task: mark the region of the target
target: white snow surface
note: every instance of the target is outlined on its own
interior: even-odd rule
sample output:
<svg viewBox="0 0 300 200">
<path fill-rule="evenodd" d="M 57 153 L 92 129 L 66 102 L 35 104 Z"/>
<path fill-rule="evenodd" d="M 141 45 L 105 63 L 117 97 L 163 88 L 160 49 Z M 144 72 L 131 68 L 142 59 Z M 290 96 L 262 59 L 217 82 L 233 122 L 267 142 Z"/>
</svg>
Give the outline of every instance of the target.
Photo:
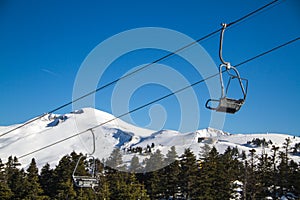
<svg viewBox="0 0 300 200">
<path fill-rule="evenodd" d="M 228 146 L 233 147 L 237 147 L 240 151 L 244 150 L 248 154 L 250 149 L 254 148 L 259 155 L 263 150 L 267 153 L 271 154 L 271 145 L 266 148 L 252 146 L 247 144 L 247 141 L 251 141 L 255 138 L 270 140 L 277 146 L 282 147 L 287 137 L 291 138 L 291 147 L 296 143 L 300 143 L 300 138 L 289 135 L 272 133 L 250 134 L 230 134 L 217 129 L 209 128 L 188 133 L 181 133 L 177 131 L 167 130 L 154 131 L 134 126 L 119 119 L 114 120 L 114 116 L 105 112 L 91 108 L 84 108 L 84 109 L 61 115 L 48 114 L 30 124 L 5 135 L 0 138 L 0 157 L 4 163 L 10 155 L 18 157 L 23 167 L 26 168 L 29 164 L 32 158 L 35 158 L 39 168 L 48 163 L 53 167 L 58 164 L 61 157 L 74 151 L 84 153 L 91 153 L 93 150 L 93 141 L 91 132 L 87 130 L 94 126 L 101 125 L 93 130 L 95 134 L 96 151 L 93 155 L 101 160 L 108 158 L 114 148 L 118 148 L 122 149 L 124 162 L 128 163 L 135 154 L 130 154 L 126 152 L 129 147 L 135 147 L 139 146 L 145 148 L 147 145 L 156 144 L 152 152 L 158 149 L 165 155 L 168 151 L 174 145 L 179 156 L 184 152 L 184 149 L 189 148 L 198 156 L 201 149 L 205 144 L 214 145 L 220 153 L 223 153 Z M 0 127 L 0 135 L 20 125 L 11 125 L 13 126 Z M 300 162 L 300 155 L 290 155 L 296 162 Z M 141 161 L 149 155 L 139 155 Z M 27 153 L 33 153 L 31 154 L 24 157 Z M 199 137 L 202 141 L 198 141 Z M 47 147 L 52 144 L 55 145 Z M 67 138 L 69 139 L 61 141 Z"/>
</svg>

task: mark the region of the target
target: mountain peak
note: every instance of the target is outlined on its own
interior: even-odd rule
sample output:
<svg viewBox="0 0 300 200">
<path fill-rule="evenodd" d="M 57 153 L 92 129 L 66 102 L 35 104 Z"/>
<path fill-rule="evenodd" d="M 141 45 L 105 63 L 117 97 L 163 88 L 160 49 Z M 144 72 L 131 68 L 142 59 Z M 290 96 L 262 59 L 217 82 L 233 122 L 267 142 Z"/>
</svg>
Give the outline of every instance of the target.
<svg viewBox="0 0 300 200">
<path fill-rule="evenodd" d="M 47 162 L 53 166 L 63 156 L 73 151 L 85 153 L 92 153 L 93 139 L 92 134 L 88 130 L 93 127 L 98 127 L 93 129 L 95 136 L 96 151 L 94 156 L 100 159 L 107 159 L 114 148 L 119 148 L 125 150 L 138 147 L 145 148 L 149 146 L 153 146 L 154 150 L 159 150 L 165 155 L 171 147 L 175 146 L 178 155 L 182 154 L 186 148 L 190 148 L 198 156 L 201 148 L 206 144 L 215 146 L 220 153 L 224 152 L 227 147 L 237 147 L 239 151 L 245 151 L 247 154 L 250 149 L 255 148 L 259 154 L 263 149 L 248 143 L 257 138 L 272 142 L 272 144 L 281 147 L 287 137 L 291 137 L 291 146 L 300 142 L 300 138 L 282 134 L 243 134 L 233 135 L 223 131 L 210 127 L 192 132 L 186 133 L 182 133 L 172 130 L 162 130 L 156 131 L 134 126 L 119 119 L 114 120 L 116 117 L 108 113 L 92 108 L 84 108 L 65 114 L 49 114 L 38 120 L 6 135 L 0 138 L 0 157 L 2 160 L 6 159 L 11 155 L 21 157 L 21 161 L 25 166 L 30 163 L 32 157 L 35 157 L 39 166 L 43 166 Z M 126 154 L 125 152 L 124 157 L 125 161 L 129 162 L 134 154 Z M 1 127 L 0 132 L 4 133 L 5 131 L 10 130 L 13 126 Z M 270 152 L 271 146 L 265 148 L 265 152 Z M 295 161 L 300 160 L 297 155 Z M 105 122 L 103 126 L 98 125 Z M 22 156 L 28 154 L 28 156 Z"/>
</svg>

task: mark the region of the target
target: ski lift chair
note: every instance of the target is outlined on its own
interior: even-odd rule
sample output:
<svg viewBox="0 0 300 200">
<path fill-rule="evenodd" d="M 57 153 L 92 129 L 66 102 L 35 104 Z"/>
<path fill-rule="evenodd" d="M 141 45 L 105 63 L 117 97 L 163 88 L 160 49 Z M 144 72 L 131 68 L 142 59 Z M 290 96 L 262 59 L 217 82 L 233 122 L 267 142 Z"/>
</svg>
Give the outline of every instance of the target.
<svg viewBox="0 0 300 200">
<path fill-rule="evenodd" d="M 233 114 L 240 110 L 240 109 L 244 103 L 246 98 L 248 86 L 248 80 L 240 77 L 240 75 L 237 69 L 233 66 L 231 66 L 229 62 L 225 62 L 222 57 L 222 49 L 224 32 L 227 25 L 226 24 L 222 24 L 223 27 L 221 32 L 220 41 L 219 56 L 222 63 L 219 68 L 219 73 L 221 88 L 221 95 L 220 99 L 210 99 L 206 101 L 205 107 L 211 110 L 214 110 L 218 112 L 221 112 Z M 232 79 L 237 79 L 243 95 L 242 98 L 238 99 L 231 98 L 227 97 L 228 89 Z M 229 80 L 226 87 L 226 91 L 224 88 L 224 81 L 222 75 L 225 71 L 227 72 L 229 76 Z M 219 104 L 216 106 L 212 106 L 213 102 L 217 102 Z M 234 74 L 230 73 L 232 70 Z M 243 81 L 245 83 L 245 87 L 243 83 Z M 222 69 L 225 67 L 225 70 Z"/>
<path fill-rule="evenodd" d="M 86 159 L 89 158 L 93 159 L 92 160 L 92 164 L 89 168 L 90 175 L 85 176 L 77 175 L 77 169 L 79 164 L 81 160 L 83 160 L 85 156 L 80 156 L 73 171 L 72 176 L 75 186 L 82 188 L 91 188 L 94 190 L 95 187 L 99 186 L 99 181 L 97 176 L 96 175 L 96 161 L 92 154 L 94 154 L 95 150 L 95 137 L 94 133 L 92 129 L 89 130 L 91 131 L 93 138 L 93 149 L 92 153 L 86 155 Z"/>
<path fill-rule="evenodd" d="M 85 156 L 81 156 L 77 162 L 76 166 L 73 172 L 72 176 L 75 186 L 82 188 L 90 188 L 94 189 L 95 187 L 99 186 L 99 181 L 97 177 L 96 178 L 95 169 L 95 159 L 93 156 L 89 156 L 86 158 L 92 158 L 92 163 L 93 163 L 90 169 L 91 170 L 91 174 L 87 176 L 83 176 L 77 175 L 76 174 L 77 169 L 80 162 L 84 157 Z"/>
</svg>

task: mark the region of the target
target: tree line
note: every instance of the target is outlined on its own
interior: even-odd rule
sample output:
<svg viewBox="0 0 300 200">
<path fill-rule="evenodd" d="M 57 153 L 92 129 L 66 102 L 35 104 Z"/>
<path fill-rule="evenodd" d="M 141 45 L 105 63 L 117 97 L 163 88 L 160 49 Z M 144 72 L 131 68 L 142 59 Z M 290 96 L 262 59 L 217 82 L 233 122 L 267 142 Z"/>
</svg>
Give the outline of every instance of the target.
<svg viewBox="0 0 300 200">
<path fill-rule="evenodd" d="M 210 200 L 241 199 L 249 200 L 270 198 L 279 199 L 283 195 L 289 193 L 296 196 L 300 196 L 300 164 L 293 161 L 289 156 L 292 151 L 290 145 L 290 140 L 286 139 L 282 150 L 273 145 L 271 149 L 271 154 L 264 153 L 257 155 L 255 148 L 247 152 L 239 152 L 237 148 L 228 147 L 224 153 L 219 153 L 216 148 L 206 145 L 200 149 L 198 158 L 188 147 L 182 155 L 178 156 L 175 147 L 170 148 L 167 154 L 163 155 L 159 149 L 151 153 L 147 159 L 140 161 L 138 156 L 134 155 L 129 164 L 125 165 L 122 160 L 122 152 L 118 149 L 114 149 L 109 158 L 104 161 L 96 160 L 96 169 L 99 186 L 93 189 L 89 188 L 80 188 L 73 186 L 72 173 L 79 158 L 82 154 L 73 152 L 61 158 L 57 166 L 52 169 L 48 163 L 38 170 L 34 157 L 27 169 L 20 169 L 20 164 L 17 158 L 10 156 L 6 163 L 0 162 L 0 199 L 38 199 L 76 199 L 81 200 L 86 199 L 125 200 L 172 199 L 201 199 Z M 89 175 L 88 168 L 91 164 L 91 159 L 80 160 L 76 173 L 83 175 Z M 245 154 L 249 154 L 248 159 Z"/>
</svg>

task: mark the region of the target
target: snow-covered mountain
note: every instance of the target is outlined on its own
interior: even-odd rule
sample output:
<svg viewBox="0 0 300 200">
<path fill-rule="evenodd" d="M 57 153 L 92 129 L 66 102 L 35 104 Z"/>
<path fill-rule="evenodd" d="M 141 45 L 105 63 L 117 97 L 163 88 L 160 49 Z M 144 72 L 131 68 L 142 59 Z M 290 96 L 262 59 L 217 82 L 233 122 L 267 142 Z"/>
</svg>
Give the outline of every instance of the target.
<svg viewBox="0 0 300 200">
<path fill-rule="evenodd" d="M 96 149 L 93 155 L 101 160 L 109 157 L 114 148 L 121 148 L 124 162 L 129 162 L 134 154 L 140 156 L 142 160 L 149 155 L 127 153 L 132 149 L 138 147 L 143 149 L 152 146 L 152 152 L 158 149 L 165 155 L 172 146 L 176 146 L 176 150 L 179 156 L 184 152 L 184 149 L 189 148 L 198 156 L 201 149 L 205 144 L 214 145 L 220 153 L 223 153 L 228 146 L 233 147 L 237 147 L 241 152 L 244 151 L 248 154 L 250 149 L 255 148 L 258 155 L 263 151 L 271 154 L 271 145 L 282 147 L 285 140 L 288 136 L 291 140 L 291 146 L 300 142 L 300 138 L 289 135 L 272 133 L 252 134 L 231 134 L 211 128 L 209 128 L 188 133 L 180 133 L 176 131 L 166 130 L 154 131 L 134 126 L 119 119 L 113 120 L 115 117 L 109 114 L 92 108 L 85 108 L 65 115 L 52 114 L 48 114 L 30 124 L 5 135 L 0 138 L 0 158 L 5 162 L 10 155 L 17 156 L 25 168 L 34 156 L 40 168 L 48 162 L 50 165 L 55 166 L 61 157 L 73 151 L 85 153 L 91 153 L 93 150 L 93 139 L 91 131 L 85 131 L 90 128 L 102 124 L 102 125 L 94 129 Z M 250 143 L 257 138 L 264 139 L 268 142 L 273 142 L 267 147 L 263 148 Z M 0 127 L 0 134 L 1 134 L 20 125 L 12 125 L 14 126 Z M 300 155 L 291 155 L 291 159 L 300 162 Z"/>
</svg>

